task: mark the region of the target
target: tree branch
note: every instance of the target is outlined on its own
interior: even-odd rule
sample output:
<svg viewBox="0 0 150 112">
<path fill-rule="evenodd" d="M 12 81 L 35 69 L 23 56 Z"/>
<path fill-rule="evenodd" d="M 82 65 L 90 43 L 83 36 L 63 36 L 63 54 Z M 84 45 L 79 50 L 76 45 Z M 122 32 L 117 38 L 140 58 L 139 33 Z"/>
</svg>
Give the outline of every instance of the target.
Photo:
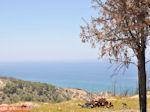
<svg viewBox="0 0 150 112">
<path fill-rule="evenodd" d="M 150 62 L 150 60 L 149 60 L 145 62 L 146 64 Z"/>
<path fill-rule="evenodd" d="M 116 60 L 118 59 L 110 59 L 110 60 L 118 62 L 122 62 L 123 63 L 127 62 L 134 65 L 138 66 L 135 62 L 129 61 L 118 60 L 120 59 Z M 149 59 L 149 61 L 150 61 L 150 60 Z"/>
</svg>

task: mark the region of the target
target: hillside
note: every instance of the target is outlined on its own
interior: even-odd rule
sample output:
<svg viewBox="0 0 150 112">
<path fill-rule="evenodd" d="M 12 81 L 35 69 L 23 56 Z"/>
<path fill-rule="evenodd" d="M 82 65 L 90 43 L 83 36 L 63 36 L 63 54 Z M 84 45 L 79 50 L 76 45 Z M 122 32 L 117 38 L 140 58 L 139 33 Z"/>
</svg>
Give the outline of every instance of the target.
<svg viewBox="0 0 150 112">
<path fill-rule="evenodd" d="M 62 89 L 49 84 L 30 82 L 25 81 L 12 78 L 1 77 L 0 80 L 0 104 L 4 103 L 9 104 L 7 103 L 12 103 L 20 101 L 30 101 L 47 102 L 61 102 L 66 100 L 70 100 L 70 98 L 67 92 L 66 92 Z"/>
<path fill-rule="evenodd" d="M 59 88 L 49 84 L 44 83 L 34 82 L 25 81 L 13 78 L 1 77 L 0 78 L 0 104 L 8 104 L 17 102 L 22 101 L 26 101 L 43 102 L 59 102 L 66 101 L 72 99 L 89 100 L 92 98 L 90 97 L 96 97 L 100 95 L 98 95 L 93 93 L 89 93 L 86 91 L 78 89 L 64 88 Z"/>
<path fill-rule="evenodd" d="M 31 112 L 40 112 L 38 111 L 47 112 L 74 112 L 99 112 L 103 111 L 108 112 L 112 111 L 113 112 L 138 112 L 139 106 L 138 99 L 138 95 L 122 97 L 120 96 L 112 96 L 111 93 L 106 92 L 97 94 L 93 93 L 89 93 L 86 91 L 78 89 L 68 88 L 59 88 L 49 84 L 34 82 L 25 81 L 13 78 L 1 77 L 0 78 L 0 104 L 9 104 L 14 103 L 11 105 L 23 105 L 21 104 L 29 105 L 31 108 Z M 83 104 L 93 97 L 103 97 L 107 98 L 107 100 L 112 102 L 114 106 L 109 109 L 103 108 L 96 108 L 92 109 L 88 108 L 82 108 L 77 104 Z M 147 98 L 148 98 L 147 103 L 148 109 L 150 112 L 150 99 L 149 101 L 150 96 L 150 92 L 148 92 Z M 127 104 L 127 108 L 122 108 L 122 103 L 126 103 Z"/>
</svg>

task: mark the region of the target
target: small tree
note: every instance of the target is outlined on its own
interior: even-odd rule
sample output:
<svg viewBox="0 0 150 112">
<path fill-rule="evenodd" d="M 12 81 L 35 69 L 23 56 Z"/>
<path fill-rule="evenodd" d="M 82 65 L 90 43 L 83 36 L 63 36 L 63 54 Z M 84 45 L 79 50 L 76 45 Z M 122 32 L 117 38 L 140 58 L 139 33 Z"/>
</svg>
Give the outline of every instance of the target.
<svg viewBox="0 0 150 112">
<path fill-rule="evenodd" d="M 138 70 L 138 77 L 139 93 L 140 111 L 142 112 L 146 112 L 146 72 L 145 68 L 146 60 L 146 54 L 145 52 L 148 45 L 150 39 L 150 35 L 149 31 L 150 27 L 150 2 L 147 0 L 108 0 L 104 3 L 100 0 L 92 0 L 93 2 L 93 8 L 97 9 L 98 11 L 98 16 L 96 17 L 92 17 L 91 19 L 91 23 L 88 23 L 84 20 L 86 22 L 86 26 L 81 26 L 82 31 L 80 35 L 82 39 L 82 42 L 89 42 L 91 43 L 93 47 L 98 46 L 99 46 L 100 50 L 100 58 L 106 56 L 109 58 L 110 62 L 114 61 L 118 63 L 120 62 L 121 63 L 121 67 L 123 66 L 127 68 L 128 68 L 129 64 L 133 64 L 137 66 Z"/>
</svg>

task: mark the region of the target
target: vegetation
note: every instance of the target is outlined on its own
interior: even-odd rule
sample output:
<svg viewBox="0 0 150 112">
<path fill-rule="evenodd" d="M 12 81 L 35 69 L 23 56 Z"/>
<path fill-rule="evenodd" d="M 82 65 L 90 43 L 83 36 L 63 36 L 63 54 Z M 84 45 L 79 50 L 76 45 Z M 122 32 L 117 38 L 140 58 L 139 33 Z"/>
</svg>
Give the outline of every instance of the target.
<svg viewBox="0 0 150 112">
<path fill-rule="evenodd" d="M 0 78 L 0 81 L 4 81 L 5 85 L 4 87 L 0 87 L 1 88 L 0 93 L 0 99 L 1 103 L 12 103 L 12 105 L 23 105 L 21 104 L 29 105 L 31 108 L 31 112 L 97 112 L 106 111 L 108 112 L 113 111 L 124 112 L 124 110 L 133 110 L 137 111 L 138 108 L 139 110 L 138 100 L 139 102 L 137 95 L 133 96 L 127 96 L 123 97 L 119 96 L 111 96 L 111 95 L 107 97 L 107 100 L 112 102 L 114 106 L 114 107 L 108 109 L 104 108 L 96 108 L 92 109 L 88 108 L 82 108 L 77 104 L 83 104 L 87 101 L 83 100 L 78 100 L 81 98 L 69 100 L 72 97 L 67 97 L 71 94 L 67 94 L 63 89 L 55 87 L 55 86 L 47 84 L 41 83 L 36 83 L 19 80 L 12 78 Z M 122 105 L 122 103 L 126 103 L 127 104 L 127 108 L 123 108 Z M 148 108 L 150 108 L 150 99 L 148 99 Z M 80 91 L 78 88 L 77 91 Z M 150 96 L 150 93 L 147 94 Z M 75 90 L 77 89 L 72 89 Z M 83 96 L 86 97 L 88 96 Z"/>
<path fill-rule="evenodd" d="M 115 97 L 115 100 L 108 100 L 111 101 L 114 105 L 114 107 L 108 109 L 101 107 L 103 108 L 92 108 L 94 109 L 86 108 L 82 108 L 79 106 L 77 105 L 80 103 L 85 103 L 85 101 L 77 100 L 66 101 L 61 103 L 54 103 L 56 104 L 50 103 L 45 104 L 41 103 L 36 103 L 40 106 L 38 107 L 36 107 L 31 110 L 31 112 L 100 112 L 104 111 L 109 112 L 113 111 L 114 112 L 114 111 L 119 112 L 125 112 L 127 109 L 128 111 L 126 112 L 130 112 L 129 110 L 131 110 L 133 112 L 137 112 L 138 108 L 139 110 L 139 105 L 137 104 L 139 104 L 138 100 L 139 102 L 138 98 L 130 99 L 132 98 L 126 97 Z M 122 103 L 126 103 L 127 104 L 127 108 L 123 108 L 122 105 Z M 150 108 L 150 100 L 148 100 L 148 108 Z"/>
<path fill-rule="evenodd" d="M 138 70 L 139 89 L 140 111 L 142 112 L 146 112 L 146 63 L 150 61 L 146 61 L 147 57 L 145 52 L 147 47 L 150 40 L 150 32 L 149 34 L 150 26 L 150 4 L 149 0 L 106 0 L 104 4 L 102 0 L 92 0 L 94 5 L 93 6 L 97 11 L 98 9 L 98 16 L 96 17 L 92 17 L 92 19 L 90 24 L 86 22 L 86 26 L 81 26 L 82 31 L 81 34 L 82 42 L 89 42 L 91 43 L 93 47 L 98 46 L 99 46 L 100 50 L 100 58 L 107 56 L 110 60 L 110 62 L 114 62 L 121 63 L 119 64 L 120 66 L 116 68 L 119 70 L 123 67 L 129 68 L 129 64 L 133 64 L 137 66 Z M 135 60 L 136 57 L 137 62 L 133 60 Z"/>
<path fill-rule="evenodd" d="M 7 82 L 5 86 L 0 90 L 0 103 L 12 103 L 20 101 L 30 101 L 47 102 L 61 102 L 67 100 L 71 99 L 70 98 L 67 94 L 63 94 L 63 90 L 52 85 L 48 84 L 40 83 L 36 83 L 24 81 L 11 78 L 7 78 Z M 6 79 L 5 80 L 6 82 Z"/>
</svg>

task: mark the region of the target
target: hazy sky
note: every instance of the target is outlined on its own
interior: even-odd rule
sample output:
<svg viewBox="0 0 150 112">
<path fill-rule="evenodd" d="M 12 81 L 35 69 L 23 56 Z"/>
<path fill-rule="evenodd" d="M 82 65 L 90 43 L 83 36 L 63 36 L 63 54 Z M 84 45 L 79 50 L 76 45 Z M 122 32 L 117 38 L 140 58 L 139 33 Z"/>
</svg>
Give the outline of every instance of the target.
<svg viewBox="0 0 150 112">
<path fill-rule="evenodd" d="M 81 43 L 80 34 L 80 25 L 83 25 L 84 23 L 80 17 L 85 17 L 88 21 L 92 15 L 96 12 L 91 7 L 91 0 L 0 0 L 0 61 L 58 61 L 63 61 L 86 60 L 94 60 L 98 57 L 97 53 L 98 53 L 96 49 L 92 49 L 90 45 Z"/>
</svg>

